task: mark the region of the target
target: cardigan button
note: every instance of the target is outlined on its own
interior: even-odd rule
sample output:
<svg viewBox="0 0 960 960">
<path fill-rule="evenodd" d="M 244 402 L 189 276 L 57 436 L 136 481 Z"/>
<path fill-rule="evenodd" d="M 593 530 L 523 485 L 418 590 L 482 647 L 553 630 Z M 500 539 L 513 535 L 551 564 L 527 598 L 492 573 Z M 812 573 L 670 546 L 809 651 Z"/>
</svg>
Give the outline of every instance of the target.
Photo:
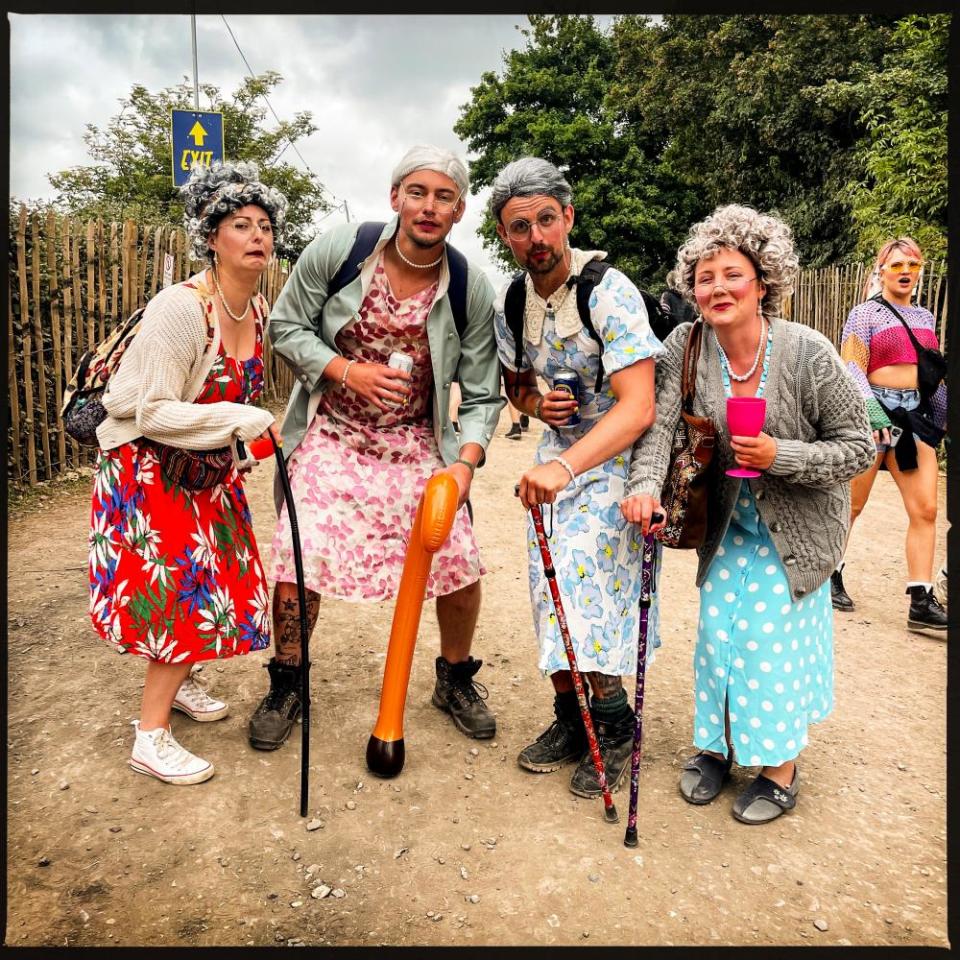
<svg viewBox="0 0 960 960">
<path fill-rule="evenodd" d="M 779 533 L 782 529 L 782 524 L 778 521 L 774 521 L 770 526 L 770 531 L 774 533 Z"/>
<path fill-rule="evenodd" d="M 785 556 L 783 561 L 785 565 L 790 566 L 796 565 L 797 561 L 796 557 L 792 555 Z"/>
<path fill-rule="evenodd" d="M 762 488 L 756 491 L 755 498 L 758 501 L 763 500 L 766 492 Z"/>
<path fill-rule="evenodd" d="M 795 592 L 798 597 L 804 596 L 806 594 L 806 590 L 802 588 L 798 588 Z"/>
</svg>

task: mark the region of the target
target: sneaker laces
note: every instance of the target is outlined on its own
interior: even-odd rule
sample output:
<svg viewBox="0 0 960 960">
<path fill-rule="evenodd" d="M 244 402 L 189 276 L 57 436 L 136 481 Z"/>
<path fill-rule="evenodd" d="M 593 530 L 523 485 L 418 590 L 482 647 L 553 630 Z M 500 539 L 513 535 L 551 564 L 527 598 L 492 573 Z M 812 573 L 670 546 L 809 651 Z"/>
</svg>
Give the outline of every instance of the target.
<svg viewBox="0 0 960 960">
<path fill-rule="evenodd" d="M 177 698 L 185 702 L 193 709 L 203 709 L 219 702 L 211 697 L 196 678 L 195 674 L 191 673 L 183 682 L 178 691 Z"/>
<path fill-rule="evenodd" d="M 196 758 L 185 748 L 176 741 L 171 732 L 165 728 L 160 728 L 158 732 L 153 730 L 147 734 L 152 741 L 157 757 L 175 768 L 183 768 Z"/>
</svg>

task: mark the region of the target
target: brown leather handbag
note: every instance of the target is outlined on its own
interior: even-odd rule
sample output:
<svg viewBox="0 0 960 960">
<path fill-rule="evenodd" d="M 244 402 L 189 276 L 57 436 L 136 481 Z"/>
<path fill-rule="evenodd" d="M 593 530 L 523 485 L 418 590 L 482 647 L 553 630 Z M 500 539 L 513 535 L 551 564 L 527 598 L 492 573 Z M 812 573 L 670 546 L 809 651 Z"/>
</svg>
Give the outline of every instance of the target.
<svg viewBox="0 0 960 960">
<path fill-rule="evenodd" d="M 710 417 L 695 416 L 692 411 L 697 367 L 704 325 L 701 318 L 692 324 L 684 352 L 681 386 L 681 415 L 675 430 L 668 473 L 662 489 L 660 501 L 665 513 L 665 526 L 655 535 L 664 546 L 682 549 L 699 547 L 704 543 L 707 527 L 707 506 L 712 464 L 715 450 L 716 428 Z"/>
</svg>

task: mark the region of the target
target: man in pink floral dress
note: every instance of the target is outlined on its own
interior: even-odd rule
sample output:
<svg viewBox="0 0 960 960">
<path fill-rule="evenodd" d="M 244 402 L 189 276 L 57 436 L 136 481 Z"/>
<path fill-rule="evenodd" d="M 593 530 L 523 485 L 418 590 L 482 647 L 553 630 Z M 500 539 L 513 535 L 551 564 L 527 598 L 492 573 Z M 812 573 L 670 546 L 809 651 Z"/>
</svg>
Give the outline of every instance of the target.
<svg viewBox="0 0 960 960">
<path fill-rule="evenodd" d="M 389 201 L 395 213 L 354 280 L 329 296 L 328 291 L 353 245 L 359 226 L 347 223 L 315 239 L 303 252 L 271 312 L 269 334 L 274 350 L 290 365 L 297 378 L 282 428 L 301 538 L 310 632 L 316 623 L 321 595 L 358 602 L 390 599 L 396 595 L 415 511 L 427 479 L 440 471 L 451 475 L 459 487 L 459 509 L 449 538 L 434 559 L 425 595 L 436 598 L 441 642 L 433 700 L 466 736 L 489 739 L 495 735 L 496 721 L 484 702 L 486 690 L 473 679 L 482 664 L 469 654 L 481 602 L 480 577 L 483 573 L 467 504 L 474 472 L 482 463 L 502 406 L 493 322 L 493 286 L 478 268 L 466 265 L 466 321 L 459 333 L 450 296 L 451 270 L 446 238 L 463 214 L 469 176 L 460 158 L 432 145 L 411 148 L 393 172 Z M 294 569 L 287 513 L 278 496 L 279 516 L 269 574 L 276 583 L 273 604 L 275 654 L 267 665 L 272 686 L 250 720 L 250 743 L 258 749 L 275 749 L 285 741 L 300 710 L 301 643 Z M 459 435 L 449 417 L 449 392 L 453 380 L 460 382 Z M 412 362 L 411 374 L 388 366 L 391 353 L 404 353 Z"/>
</svg>

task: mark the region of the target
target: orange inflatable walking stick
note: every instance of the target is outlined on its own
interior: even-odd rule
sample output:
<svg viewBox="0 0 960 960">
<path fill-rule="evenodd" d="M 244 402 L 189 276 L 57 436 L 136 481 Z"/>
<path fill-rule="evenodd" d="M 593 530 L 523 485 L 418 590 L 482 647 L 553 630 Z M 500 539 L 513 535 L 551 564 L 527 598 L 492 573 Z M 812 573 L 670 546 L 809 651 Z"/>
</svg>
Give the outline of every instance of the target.
<svg viewBox="0 0 960 960">
<path fill-rule="evenodd" d="M 447 474 L 438 474 L 428 479 L 415 516 L 399 586 L 385 664 L 378 719 L 368 743 L 366 754 L 367 765 L 374 774 L 384 777 L 395 777 L 403 768 L 405 757 L 403 718 L 413 656 L 429 574 L 433 557 L 447 539 L 455 517 L 460 491 L 455 480 Z"/>
</svg>

